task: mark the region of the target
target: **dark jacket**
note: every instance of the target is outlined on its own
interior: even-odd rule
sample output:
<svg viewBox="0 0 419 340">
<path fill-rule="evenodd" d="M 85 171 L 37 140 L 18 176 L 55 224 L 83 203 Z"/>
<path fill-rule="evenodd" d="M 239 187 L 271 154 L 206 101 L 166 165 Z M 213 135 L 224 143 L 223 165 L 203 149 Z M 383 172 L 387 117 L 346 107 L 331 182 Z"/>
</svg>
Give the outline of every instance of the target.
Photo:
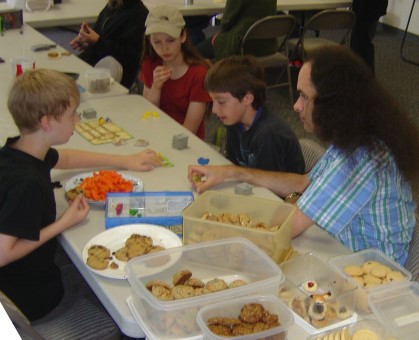
<svg viewBox="0 0 419 340">
<path fill-rule="evenodd" d="M 388 0 L 353 0 L 353 9 L 356 15 L 361 15 L 367 18 L 372 19 L 377 19 L 386 14 L 388 4 Z"/>
<path fill-rule="evenodd" d="M 214 44 L 214 52 L 217 60 L 230 55 L 236 55 L 240 54 L 240 45 L 243 38 L 250 26 L 258 20 L 267 16 L 276 14 L 277 0 L 227 0 L 221 23 L 221 32 L 217 37 Z M 274 53 L 278 48 L 276 41 L 269 40 L 267 41 L 259 42 L 248 48 L 248 53 L 255 55 L 265 55 Z"/>
<path fill-rule="evenodd" d="M 148 14 L 148 10 L 140 0 L 125 0 L 123 8 L 112 9 L 107 6 L 101 11 L 95 24 L 93 29 L 101 36 L 96 44 L 90 46 L 78 56 L 93 66 L 101 59 L 107 56 L 112 56 L 122 64 L 123 68 L 123 75 L 121 84 L 127 87 L 131 86 L 138 72 L 143 40 L 145 29 L 145 21 Z"/>
</svg>

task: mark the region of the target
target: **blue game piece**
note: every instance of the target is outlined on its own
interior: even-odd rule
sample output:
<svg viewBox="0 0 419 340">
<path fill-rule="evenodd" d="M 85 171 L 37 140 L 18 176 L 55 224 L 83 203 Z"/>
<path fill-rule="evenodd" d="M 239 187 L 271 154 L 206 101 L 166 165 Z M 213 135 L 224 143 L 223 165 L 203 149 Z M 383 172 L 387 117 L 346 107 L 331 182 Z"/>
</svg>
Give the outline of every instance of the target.
<svg viewBox="0 0 419 340">
<path fill-rule="evenodd" d="M 200 157 L 199 159 L 198 157 L 198 164 L 203 165 L 207 165 L 209 162 L 209 158 Z"/>
</svg>

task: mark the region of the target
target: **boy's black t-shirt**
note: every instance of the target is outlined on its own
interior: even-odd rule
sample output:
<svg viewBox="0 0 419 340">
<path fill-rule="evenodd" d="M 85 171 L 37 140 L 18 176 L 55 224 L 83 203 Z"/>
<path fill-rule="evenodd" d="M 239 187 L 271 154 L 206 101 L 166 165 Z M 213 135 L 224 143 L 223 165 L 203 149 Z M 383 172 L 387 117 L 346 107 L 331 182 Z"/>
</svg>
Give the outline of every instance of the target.
<svg viewBox="0 0 419 340">
<path fill-rule="evenodd" d="M 38 240 L 40 231 L 44 227 L 54 222 L 56 217 L 56 207 L 54 194 L 51 182 L 50 171 L 58 161 L 58 152 L 53 149 L 49 150 L 44 161 L 8 146 L 18 138 L 8 139 L 6 146 L 0 149 L 0 233 L 28 240 Z M 20 259 L 0 268 L 0 288 L 21 310 L 31 321 L 41 318 L 50 312 L 60 301 L 64 292 L 59 268 L 54 264 L 54 258 L 57 245 L 57 239 L 53 238 L 37 249 Z"/>
<path fill-rule="evenodd" d="M 230 161 L 237 165 L 246 167 L 272 171 L 280 171 L 304 174 L 305 166 L 304 160 L 299 142 L 294 132 L 288 124 L 278 116 L 270 113 L 265 107 L 260 107 L 251 127 L 247 131 L 243 131 L 242 124 L 236 124 L 231 126 L 227 126 L 227 156 Z"/>
</svg>

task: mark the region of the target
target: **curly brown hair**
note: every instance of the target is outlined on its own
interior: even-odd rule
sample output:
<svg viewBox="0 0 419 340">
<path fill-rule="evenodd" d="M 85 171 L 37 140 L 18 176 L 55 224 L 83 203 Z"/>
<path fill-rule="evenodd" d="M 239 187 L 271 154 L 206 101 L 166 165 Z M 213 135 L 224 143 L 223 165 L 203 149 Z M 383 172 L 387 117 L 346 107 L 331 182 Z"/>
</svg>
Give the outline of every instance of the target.
<svg viewBox="0 0 419 340">
<path fill-rule="evenodd" d="M 331 46 L 318 49 L 310 53 L 306 61 L 311 64 L 311 80 L 316 90 L 312 115 L 317 137 L 321 140 L 335 145 L 348 155 L 352 154 L 357 148 L 362 146 L 367 148 L 371 155 L 380 153 L 382 147 L 387 147 L 393 155 L 400 170 L 408 180 L 413 181 L 419 172 L 419 129 L 409 116 L 399 105 L 392 95 L 382 87 L 366 64 L 347 47 L 339 46 Z M 384 146 L 376 141 L 384 142 Z"/>
</svg>

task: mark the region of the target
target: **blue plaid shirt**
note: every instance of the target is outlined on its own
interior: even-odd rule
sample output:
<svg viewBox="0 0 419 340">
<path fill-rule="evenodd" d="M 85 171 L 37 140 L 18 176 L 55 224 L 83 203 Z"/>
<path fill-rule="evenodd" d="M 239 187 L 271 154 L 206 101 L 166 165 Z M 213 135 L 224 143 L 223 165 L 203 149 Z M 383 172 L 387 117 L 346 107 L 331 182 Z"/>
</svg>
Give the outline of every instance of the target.
<svg viewBox="0 0 419 340">
<path fill-rule="evenodd" d="M 415 224 L 415 204 L 409 184 L 404 179 L 397 166 L 393 157 L 387 149 L 371 155 L 363 148 L 359 148 L 352 157 L 348 158 L 336 147 L 330 145 L 325 154 L 312 170 L 309 175 L 311 182 L 297 204 L 301 211 L 307 216 L 353 251 L 369 248 L 377 248 L 404 266 L 406 260 L 409 246 Z"/>
</svg>

